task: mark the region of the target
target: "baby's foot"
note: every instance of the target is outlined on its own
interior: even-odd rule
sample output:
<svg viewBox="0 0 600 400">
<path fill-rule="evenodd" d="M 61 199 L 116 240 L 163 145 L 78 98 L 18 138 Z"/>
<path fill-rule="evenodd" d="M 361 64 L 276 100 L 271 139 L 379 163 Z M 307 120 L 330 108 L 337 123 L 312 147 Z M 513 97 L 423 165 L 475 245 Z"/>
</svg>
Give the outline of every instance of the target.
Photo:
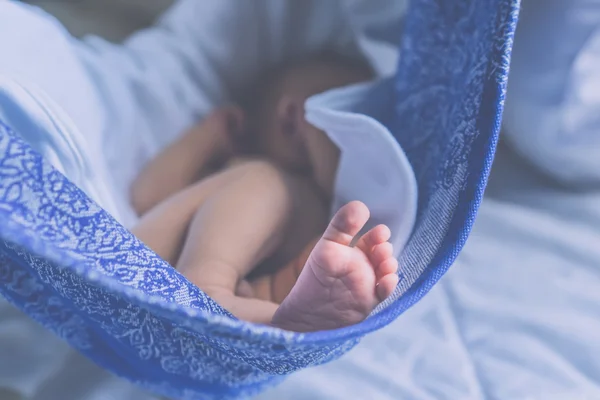
<svg viewBox="0 0 600 400">
<path fill-rule="evenodd" d="M 351 242 L 363 227 L 369 218 L 369 210 L 363 203 L 356 201 L 344 206 L 336 213 L 323 236 L 316 245 L 290 294 L 284 300 L 273 317 L 272 324 L 283 329 L 300 332 L 334 329 L 354 324 L 364 320 L 378 304 L 390 295 L 398 283 L 397 269 L 399 265 L 393 255 L 392 245 L 388 241 L 390 237 L 390 230 L 384 225 L 379 225 L 362 236 L 355 246 L 351 247 Z"/>
</svg>

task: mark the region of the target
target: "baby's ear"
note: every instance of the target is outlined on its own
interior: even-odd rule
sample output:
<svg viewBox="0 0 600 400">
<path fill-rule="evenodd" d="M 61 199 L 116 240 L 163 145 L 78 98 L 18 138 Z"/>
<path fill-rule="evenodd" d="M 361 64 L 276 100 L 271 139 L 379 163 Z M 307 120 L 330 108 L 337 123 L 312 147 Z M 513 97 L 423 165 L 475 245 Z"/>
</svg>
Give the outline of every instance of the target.
<svg viewBox="0 0 600 400">
<path fill-rule="evenodd" d="M 292 97 L 284 96 L 279 101 L 277 107 L 277 118 L 280 131 L 284 136 L 293 137 L 298 136 L 302 125 L 303 115 L 303 109 L 302 104 Z"/>
</svg>

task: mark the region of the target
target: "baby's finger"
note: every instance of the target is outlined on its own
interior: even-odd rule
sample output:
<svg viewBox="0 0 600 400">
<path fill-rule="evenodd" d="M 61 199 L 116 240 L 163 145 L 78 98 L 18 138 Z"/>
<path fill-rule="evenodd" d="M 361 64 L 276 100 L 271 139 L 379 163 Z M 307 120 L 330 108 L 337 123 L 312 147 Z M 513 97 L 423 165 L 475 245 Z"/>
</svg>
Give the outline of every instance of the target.
<svg viewBox="0 0 600 400">
<path fill-rule="evenodd" d="M 236 288 L 236 295 L 242 297 L 251 298 L 255 296 L 254 291 L 252 287 L 248 281 L 246 280 L 241 280 L 238 284 Z"/>
<path fill-rule="evenodd" d="M 227 126 L 227 131 L 232 137 L 236 138 L 243 134 L 245 129 L 245 117 L 242 109 L 236 106 L 230 106 L 223 109 L 225 115 Z"/>
</svg>

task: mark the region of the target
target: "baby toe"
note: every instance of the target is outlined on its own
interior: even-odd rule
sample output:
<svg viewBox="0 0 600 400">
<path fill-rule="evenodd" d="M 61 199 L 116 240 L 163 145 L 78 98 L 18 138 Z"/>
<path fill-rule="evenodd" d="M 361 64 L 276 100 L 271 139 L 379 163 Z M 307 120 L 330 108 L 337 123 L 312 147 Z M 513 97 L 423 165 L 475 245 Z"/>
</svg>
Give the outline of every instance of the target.
<svg viewBox="0 0 600 400">
<path fill-rule="evenodd" d="M 328 241 L 335 242 L 342 245 L 350 246 L 356 236 L 364 226 L 370 217 L 370 211 L 364 203 L 357 201 L 352 201 L 339 209 L 332 219 L 323 235 L 323 239 Z"/>
<path fill-rule="evenodd" d="M 388 259 L 393 257 L 393 245 L 389 242 L 384 242 L 377 245 L 372 249 L 369 259 L 373 266 L 379 266 L 383 262 Z"/>
<path fill-rule="evenodd" d="M 398 262 L 395 258 L 391 257 L 382 262 L 376 269 L 376 277 L 378 280 L 389 274 L 396 274 L 398 270 Z"/>
<path fill-rule="evenodd" d="M 391 232 L 389 228 L 385 225 L 381 224 L 371 229 L 361 237 L 357 244 L 360 249 L 367 254 L 371 252 L 374 246 L 389 240 L 391 236 Z"/>
<path fill-rule="evenodd" d="M 395 289 L 398 283 L 399 279 L 398 275 L 394 274 L 388 274 L 380 279 L 376 287 L 376 290 L 379 301 L 383 301 L 390 296 Z"/>
</svg>

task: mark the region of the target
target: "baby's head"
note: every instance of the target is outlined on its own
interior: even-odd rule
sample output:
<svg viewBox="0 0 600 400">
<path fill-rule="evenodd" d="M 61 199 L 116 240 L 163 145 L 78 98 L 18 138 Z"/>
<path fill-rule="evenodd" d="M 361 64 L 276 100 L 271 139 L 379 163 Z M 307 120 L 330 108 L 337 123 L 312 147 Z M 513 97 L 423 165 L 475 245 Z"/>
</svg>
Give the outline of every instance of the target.
<svg viewBox="0 0 600 400">
<path fill-rule="evenodd" d="M 249 120 L 258 146 L 257 150 L 269 158 L 287 168 L 300 171 L 306 171 L 315 168 L 314 159 L 325 157 L 315 154 L 315 147 L 326 147 L 324 135 L 304 120 L 304 103 L 311 96 L 337 87 L 368 80 L 372 75 L 370 68 L 361 63 L 337 55 L 321 54 L 283 67 L 268 75 L 262 80 L 254 93 L 256 95 L 254 104 L 249 105 Z M 325 153 L 327 149 L 316 149 Z M 311 141 L 312 146 L 308 145 L 307 140 Z M 315 135 L 324 137 L 315 139 Z"/>
</svg>

